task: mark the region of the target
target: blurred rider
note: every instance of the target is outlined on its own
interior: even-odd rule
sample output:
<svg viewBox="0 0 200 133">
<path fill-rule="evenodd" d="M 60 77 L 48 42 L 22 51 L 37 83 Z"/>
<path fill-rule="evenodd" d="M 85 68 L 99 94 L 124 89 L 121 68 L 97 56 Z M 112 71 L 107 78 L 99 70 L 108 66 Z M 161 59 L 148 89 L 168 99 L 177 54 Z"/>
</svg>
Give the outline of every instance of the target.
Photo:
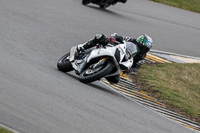
<svg viewBox="0 0 200 133">
<path fill-rule="evenodd" d="M 146 34 L 139 36 L 137 39 L 119 35 L 116 33 L 112 34 L 111 35 L 109 38 L 106 35 L 102 34 L 98 34 L 92 39 L 82 44 L 80 44 L 77 46 L 77 50 L 78 52 L 84 50 L 98 45 L 99 44 L 105 46 L 109 44 L 113 44 L 113 42 L 117 41 L 123 43 L 123 41 L 130 42 L 134 43 L 137 47 L 137 53 L 133 58 L 133 64 L 131 68 L 126 70 L 126 73 L 135 74 L 136 74 L 138 70 L 141 66 L 142 65 L 147 53 L 152 47 L 152 45 L 153 41 L 151 37 L 150 37 Z M 116 77 L 116 81 L 114 83 L 118 82 L 119 78 L 120 77 Z"/>
</svg>

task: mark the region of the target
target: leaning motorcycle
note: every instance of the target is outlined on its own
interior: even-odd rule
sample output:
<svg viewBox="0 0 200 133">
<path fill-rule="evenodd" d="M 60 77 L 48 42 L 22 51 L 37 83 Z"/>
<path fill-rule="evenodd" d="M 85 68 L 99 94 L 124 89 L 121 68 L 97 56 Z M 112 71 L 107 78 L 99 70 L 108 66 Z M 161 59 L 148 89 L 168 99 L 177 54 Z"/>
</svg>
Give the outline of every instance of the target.
<svg viewBox="0 0 200 133">
<path fill-rule="evenodd" d="M 127 0 L 82 0 L 82 4 L 85 5 L 90 4 L 88 3 L 92 3 L 98 5 L 99 5 L 100 8 L 104 8 L 104 9 L 112 5 L 114 5 L 118 2 L 126 3 Z"/>
<path fill-rule="evenodd" d="M 120 74 L 120 70 L 125 71 L 131 67 L 133 63 L 133 58 L 137 53 L 137 46 L 131 42 L 127 42 L 123 41 L 124 42 L 116 42 L 113 44 L 109 44 L 105 46 L 101 46 L 99 45 L 81 52 L 77 52 L 77 46 L 73 46 L 71 49 L 70 53 L 65 54 L 64 56 L 60 58 L 57 64 L 57 68 L 61 71 L 64 72 L 68 72 L 74 70 L 77 75 L 79 75 L 79 80 L 84 83 L 88 83 L 93 82 L 97 80 L 99 80 L 104 77 L 110 82 L 112 82 L 108 80 L 115 76 Z"/>
</svg>

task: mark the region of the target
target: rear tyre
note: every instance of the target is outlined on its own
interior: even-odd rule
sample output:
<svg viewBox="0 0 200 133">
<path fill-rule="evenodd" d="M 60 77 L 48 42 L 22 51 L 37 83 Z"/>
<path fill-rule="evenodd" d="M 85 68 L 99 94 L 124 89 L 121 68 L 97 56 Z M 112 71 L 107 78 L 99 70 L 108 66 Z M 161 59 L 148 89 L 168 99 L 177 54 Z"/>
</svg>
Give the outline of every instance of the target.
<svg viewBox="0 0 200 133">
<path fill-rule="evenodd" d="M 73 70 L 73 68 L 70 61 L 69 62 L 69 57 L 70 53 L 67 53 L 67 54 L 60 58 L 58 62 L 57 61 L 57 66 L 58 70 L 62 71 L 63 72 L 68 72 Z"/>
<path fill-rule="evenodd" d="M 88 70 L 89 72 L 91 68 L 90 67 L 83 71 L 80 75 L 79 80 L 84 83 L 88 83 L 93 82 L 97 80 L 99 80 L 107 75 L 111 72 L 113 68 L 111 63 L 107 62 L 105 63 L 107 64 L 103 64 L 105 65 L 101 68 L 100 69 L 101 70 L 95 71 L 94 69 L 92 70 L 96 72 L 92 73 L 89 73 L 88 75 Z M 99 69 L 99 68 L 96 68 L 98 69 Z"/>
</svg>

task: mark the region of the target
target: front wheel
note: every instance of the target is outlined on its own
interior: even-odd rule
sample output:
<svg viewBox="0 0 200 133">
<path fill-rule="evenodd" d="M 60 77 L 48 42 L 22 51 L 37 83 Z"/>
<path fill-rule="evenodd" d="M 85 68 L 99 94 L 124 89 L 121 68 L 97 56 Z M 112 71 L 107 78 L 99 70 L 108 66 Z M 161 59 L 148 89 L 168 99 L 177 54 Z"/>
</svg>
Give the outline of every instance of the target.
<svg viewBox="0 0 200 133">
<path fill-rule="evenodd" d="M 73 70 L 73 68 L 70 61 L 69 62 L 69 57 L 70 53 L 67 53 L 67 54 L 60 58 L 58 62 L 57 63 L 57 67 L 60 71 L 64 72 L 68 72 Z"/>
<path fill-rule="evenodd" d="M 96 68 L 95 69 L 90 67 L 83 71 L 80 75 L 79 80 L 84 83 L 88 83 L 93 82 L 97 80 L 99 80 L 107 75 L 111 72 L 113 68 L 111 63 L 107 62 L 102 66 L 100 66 Z"/>
</svg>

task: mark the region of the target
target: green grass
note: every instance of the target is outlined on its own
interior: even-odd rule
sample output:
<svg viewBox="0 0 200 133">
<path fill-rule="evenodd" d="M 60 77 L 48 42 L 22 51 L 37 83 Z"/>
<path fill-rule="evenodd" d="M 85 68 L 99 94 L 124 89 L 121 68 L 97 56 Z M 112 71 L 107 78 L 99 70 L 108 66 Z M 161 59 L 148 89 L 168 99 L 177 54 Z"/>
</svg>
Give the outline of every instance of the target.
<svg viewBox="0 0 200 133">
<path fill-rule="evenodd" d="M 0 126 L 0 133 L 14 133 L 10 131 Z"/>
<path fill-rule="evenodd" d="M 151 92 L 157 93 L 156 95 L 158 99 L 164 100 L 168 101 L 171 105 L 185 111 L 190 115 L 199 117 L 200 115 L 200 64 L 185 64 L 171 63 L 168 63 L 164 64 L 156 64 L 152 65 L 144 64 L 140 70 L 139 69 L 139 73 L 143 76 L 142 82 L 146 82 L 148 85 L 147 87 L 151 88 Z"/>
<path fill-rule="evenodd" d="M 152 1 L 161 3 L 172 6 L 187 10 L 195 12 L 200 13 L 200 0 L 150 0 Z"/>
</svg>

